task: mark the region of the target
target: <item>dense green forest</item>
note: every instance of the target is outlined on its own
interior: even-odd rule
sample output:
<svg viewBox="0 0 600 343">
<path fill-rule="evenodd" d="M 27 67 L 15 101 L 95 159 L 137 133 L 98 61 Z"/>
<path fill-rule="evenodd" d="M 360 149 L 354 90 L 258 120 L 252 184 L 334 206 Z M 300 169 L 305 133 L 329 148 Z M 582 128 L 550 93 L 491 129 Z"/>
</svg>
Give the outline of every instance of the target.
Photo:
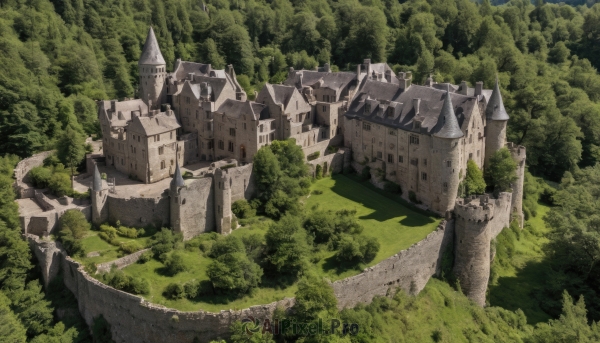
<svg viewBox="0 0 600 343">
<path fill-rule="evenodd" d="M 557 319 L 563 307 L 562 292 L 566 288 L 573 297 L 584 296 L 589 309 L 588 319 L 598 320 L 600 237 L 596 207 L 598 168 L 594 167 L 600 159 L 600 76 L 595 68 L 600 67 L 600 5 L 591 0 L 566 1 L 573 6 L 523 0 L 480 2 L 465 0 L 338 0 L 248 0 L 173 1 L 169 0 L 0 0 L 0 137 L 1 172 L 0 231 L 0 315 L 3 323 L 22 323 L 6 333 L 15 335 L 15 341 L 40 340 L 86 341 L 89 337 L 79 318 L 68 318 L 56 323 L 51 312 L 58 306 L 67 306 L 73 299 L 57 290 L 44 296 L 26 243 L 20 239 L 17 209 L 13 201 L 10 176 L 16 160 L 56 146 L 70 129 L 82 134 L 99 134 L 95 100 L 136 96 L 137 62 L 149 25 L 153 25 L 169 70 L 177 58 L 202 62 L 221 68 L 230 63 L 234 65 L 240 82 L 250 96 L 266 82 L 282 82 L 289 68 L 313 68 L 329 61 L 335 70 L 351 70 L 365 58 L 388 63 L 397 71 L 413 71 L 414 83 L 422 83 L 430 73 L 437 82 L 483 81 L 490 89 L 497 74 L 510 115 L 508 140 L 527 146 L 529 171 L 535 175 L 561 183 L 547 224 L 552 228 L 551 241 L 546 248 L 551 264 L 548 287 L 544 290 L 545 310 Z M 564 302 L 570 314 L 581 316 L 581 307 L 568 307 Z M 0 324 L 0 335 L 4 335 L 7 326 Z M 366 311 L 384 311 L 374 305 Z"/>
</svg>

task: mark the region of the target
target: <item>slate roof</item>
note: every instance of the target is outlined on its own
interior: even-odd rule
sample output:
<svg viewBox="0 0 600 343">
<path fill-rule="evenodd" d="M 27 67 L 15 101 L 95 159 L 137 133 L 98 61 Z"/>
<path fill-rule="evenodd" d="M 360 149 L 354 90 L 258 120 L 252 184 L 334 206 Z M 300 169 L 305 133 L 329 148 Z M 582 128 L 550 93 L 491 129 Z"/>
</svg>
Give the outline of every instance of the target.
<svg viewBox="0 0 600 343">
<path fill-rule="evenodd" d="M 176 168 L 171 181 L 170 186 L 172 189 L 176 189 L 176 188 L 185 186 L 185 183 L 181 173 L 178 161 L 176 163 Z"/>
<path fill-rule="evenodd" d="M 137 132 L 141 132 L 148 136 L 172 131 L 177 129 L 181 127 L 174 115 L 168 115 L 164 112 L 163 112 L 153 116 L 134 117 L 129 126 L 129 130 Z"/>
<path fill-rule="evenodd" d="M 337 91 L 345 88 L 351 84 L 356 78 L 356 74 L 348 72 L 330 72 L 332 73 L 304 70 L 300 70 L 290 74 L 284 82 L 285 85 L 294 86 L 300 90 L 303 86 L 310 86 L 314 88 L 317 83 L 319 83 L 318 87 L 326 87 Z M 302 84 L 298 84 L 298 74 L 302 74 Z"/>
<path fill-rule="evenodd" d="M 102 190 L 102 181 L 101 176 L 98 169 L 97 165 L 94 165 L 94 172 L 93 179 L 92 190 L 97 192 Z"/>
<path fill-rule="evenodd" d="M 487 119 L 502 121 L 510 119 L 504 107 L 499 86 L 498 80 L 496 78 L 496 83 L 488 102 L 485 113 Z"/>
<path fill-rule="evenodd" d="M 266 89 L 275 103 L 279 104 L 283 104 L 285 108 L 286 108 L 295 90 L 295 87 L 286 85 L 275 85 L 266 83 L 265 86 Z"/>
<path fill-rule="evenodd" d="M 440 132 L 444 125 L 444 118 L 447 113 L 442 112 L 447 92 L 431 87 L 412 85 L 403 92 L 399 85 L 371 80 L 366 80 L 364 85 L 352 101 L 345 115 L 349 118 L 360 119 L 412 132 L 415 120 L 421 123 L 418 132 L 426 134 L 434 134 Z M 454 112 L 459 129 L 465 120 L 468 120 L 477 102 L 476 98 L 454 93 L 448 93 L 451 107 Z M 414 99 L 419 99 L 418 114 L 416 114 Z M 365 104 L 370 105 L 370 111 L 365 114 Z"/>
<path fill-rule="evenodd" d="M 146 41 L 143 48 L 141 56 L 137 64 L 144 65 L 162 65 L 166 64 L 161 52 L 155 35 L 152 27 L 150 26 Z"/>
<path fill-rule="evenodd" d="M 464 135 L 459 126 L 454 110 L 451 99 L 450 92 L 446 90 L 446 94 L 444 98 L 444 101 L 440 115 L 440 117 L 442 120 L 442 128 L 438 132 L 434 133 L 434 136 L 442 138 L 446 138 L 453 139 L 463 137 Z"/>
<path fill-rule="evenodd" d="M 244 115 L 249 116 L 255 120 L 259 120 L 268 119 L 269 117 L 268 106 L 251 101 L 241 101 L 232 99 L 228 99 L 218 108 L 217 112 L 225 114 L 229 118 L 237 119 Z"/>
</svg>

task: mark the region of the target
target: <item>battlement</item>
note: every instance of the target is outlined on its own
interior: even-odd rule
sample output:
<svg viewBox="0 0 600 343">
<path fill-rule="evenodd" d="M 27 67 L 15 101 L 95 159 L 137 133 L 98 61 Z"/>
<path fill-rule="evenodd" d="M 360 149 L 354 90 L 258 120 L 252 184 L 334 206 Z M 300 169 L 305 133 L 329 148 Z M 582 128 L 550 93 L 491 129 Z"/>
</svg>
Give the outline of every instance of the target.
<svg viewBox="0 0 600 343">
<path fill-rule="evenodd" d="M 495 201 L 489 194 L 479 196 L 473 196 L 456 200 L 454 212 L 457 218 L 475 222 L 488 222 L 494 217 Z"/>
<path fill-rule="evenodd" d="M 511 142 L 507 142 L 506 146 L 511 153 L 512 156 L 517 162 L 519 164 L 526 159 L 526 148 L 523 146 L 521 146 Z"/>
</svg>

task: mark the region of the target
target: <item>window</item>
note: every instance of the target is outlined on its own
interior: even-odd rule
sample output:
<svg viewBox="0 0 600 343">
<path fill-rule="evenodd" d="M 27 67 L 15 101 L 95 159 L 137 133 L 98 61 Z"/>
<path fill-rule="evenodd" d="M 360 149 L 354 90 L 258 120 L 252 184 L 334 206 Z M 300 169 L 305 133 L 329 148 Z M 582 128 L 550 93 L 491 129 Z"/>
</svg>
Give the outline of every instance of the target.
<svg viewBox="0 0 600 343">
<path fill-rule="evenodd" d="M 247 123 L 242 123 L 242 126 L 245 131 L 247 129 L 246 124 Z"/>
<path fill-rule="evenodd" d="M 160 134 L 156 135 L 157 137 L 157 139 L 155 140 L 160 141 Z"/>
<path fill-rule="evenodd" d="M 230 136 L 231 136 L 235 137 L 236 135 L 235 128 L 230 128 L 229 131 Z"/>
<path fill-rule="evenodd" d="M 427 173 L 423 172 L 421 174 L 421 179 L 424 181 L 428 180 L 427 179 Z"/>
<path fill-rule="evenodd" d="M 140 142 L 140 136 L 138 134 L 138 138 L 137 136 L 138 139 L 138 142 Z"/>
<path fill-rule="evenodd" d="M 472 133 L 469 137 L 469 143 L 472 143 Z"/>
<path fill-rule="evenodd" d="M 334 119 L 334 125 L 337 125 L 337 119 Z"/>
<path fill-rule="evenodd" d="M 165 161 L 163 161 L 165 160 L 161 161 L 161 169 L 165 169 L 166 167 Z"/>
<path fill-rule="evenodd" d="M 213 149 L 214 145 L 212 144 L 214 144 L 213 140 L 209 140 L 207 144 L 208 148 L 209 149 Z"/>
<path fill-rule="evenodd" d="M 190 104 L 190 97 L 185 97 L 186 104 Z M 189 115 L 189 112 L 188 113 Z"/>
<path fill-rule="evenodd" d="M 452 161 L 448 160 L 447 163 L 447 167 L 451 167 L 452 165 Z"/>
<path fill-rule="evenodd" d="M 442 189 L 443 193 L 447 193 L 448 191 L 448 183 L 446 182 L 444 182 L 442 186 Z"/>
<path fill-rule="evenodd" d="M 473 154 L 471 153 L 469 153 L 469 158 L 467 159 L 472 160 L 473 156 Z"/>
<path fill-rule="evenodd" d="M 423 159 L 423 165 L 426 166 L 427 166 L 427 159 Z"/>
<path fill-rule="evenodd" d="M 159 155 L 165 154 L 164 153 L 164 147 L 159 147 L 158 149 Z"/>
<path fill-rule="evenodd" d="M 326 131 L 322 131 L 321 136 L 321 138 L 325 139 L 326 138 L 326 134 L 327 132 Z"/>
<path fill-rule="evenodd" d="M 224 142 L 221 140 L 219 140 L 218 145 L 219 149 L 224 150 Z"/>
<path fill-rule="evenodd" d="M 263 137 L 261 134 L 259 137 L 259 143 L 263 143 Z"/>
<path fill-rule="evenodd" d="M 379 151 L 377 153 L 377 158 L 382 159 L 382 153 L 383 152 Z"/>
<path fill-rule="evenodd" d="M 322 106 L 322 111 L 325 112 L 326 112 L 326 106 Z"/>
<path fill-rule="evenodd" d="M 262 123 L 259 127 L 259 132 L 263 132 L 263 126 Z"/>
<path fill-rule="evenodd" d="M 371 110 L 371 108 L 370 104 L 366 102 L 364 107 L 365 113 L 370 114 Z"/>
<path fill-rule="evenodd" d="M 363 129 L 367 131 L 370 131 L 371 129 L 371 128 L 370 124 L 366 123 L 363 124 Z"/>
<path fill-rule="evenodd" d="M 310 119 L 311 117 L 311 113 L 309 112 L 307 112 L 307 117 L 305 118 Z"/>
<path fill-rule="evenodd" d="M 414 159 L 411 159 L 410 163 L 413 165 L 417 166 L 418 164 L 418 159 L 416 158 L 412 158 Z"/>
<path fill-rule="evenodd" d="M 296 110 L 298 110 L 298 101 L 296 101 Z"/>
<path fill-rule="evenodd" d="M 410 138 L 410 144 L 413 144 L 418 145 L 419 143 L 419 136 L 415 135 L 411 135 Z"/>
<path fill-rule="evenodd" d="M 392 154 L 388 154 L 387 158 L 387 162 L 389 163 L 393 163 L 393 156 Z"/>
<path fill-rule="evenodd" d="M 271 124 L 271 128 L 272 130 L 276 129 L 276 125 L 275 121 L 272 121 Z"/>
<path fill-rule="evenodd" d="M 392 130 L 389 130 L 389 135 L 396 136 L 396 131 Z"/>
<path fill-rule="evenodd" d="M 399 155 L 398 158 L 398 163 L 403 163 L 403 156 Z"/>
<path fill-rule="evenodd" d="M 133 140 L 135 140 L 135 134 L 131 135 L 133 136 Z"/>
<path fill-rule="evenodd" d="M 196 116 L 195 114 L 196 119 L 199 119 L 199 110 L 196 110 Z"/>
<path fill-rule="evenodd" d="M 234 145 L 232 141 L 229 141 L 228 144 L 228 151 L 233 152 L 234 150 Z"/>
<path fill-rule="evenodd" d="M 211 123 L 209 122 L 210 123 L 206 123 L 206 129 L 207 131 L 211 131 Z"/>
<path fill-rule="evenodd" d="M 206 119 L 210 119 L 210 111 L 206 111 Z"/>
</svg>

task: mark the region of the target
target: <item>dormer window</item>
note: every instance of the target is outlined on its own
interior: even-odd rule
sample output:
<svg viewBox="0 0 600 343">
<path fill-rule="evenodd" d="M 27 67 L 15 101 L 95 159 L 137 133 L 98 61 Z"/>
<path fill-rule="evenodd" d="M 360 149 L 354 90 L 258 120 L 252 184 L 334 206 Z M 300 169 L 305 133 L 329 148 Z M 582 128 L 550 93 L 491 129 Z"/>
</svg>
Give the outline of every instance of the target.
<svg viewBox="0 0 600 343">
<path fill-rule="evenodd" d="M 366 102 L 365 103 L 365 107 L 364 105 L 365 113 L 370 114 L 371 112 L 371 107 L 370 103 Z"/>
<path fill-rule="evenodd" d="M 419 121 L 414 121 L 413 124 L 413 128 L 416 130 L 420 130 L 421 128 L 421 122 Z"/>
<path fill-rule="evenodd" d="M 393 109 L 390 105 L 390 107 L 388 107 L 386 111 L 387 113 L 387 117 L 392 118 L 394 115 L 394 107 Z"/>
</svg>

